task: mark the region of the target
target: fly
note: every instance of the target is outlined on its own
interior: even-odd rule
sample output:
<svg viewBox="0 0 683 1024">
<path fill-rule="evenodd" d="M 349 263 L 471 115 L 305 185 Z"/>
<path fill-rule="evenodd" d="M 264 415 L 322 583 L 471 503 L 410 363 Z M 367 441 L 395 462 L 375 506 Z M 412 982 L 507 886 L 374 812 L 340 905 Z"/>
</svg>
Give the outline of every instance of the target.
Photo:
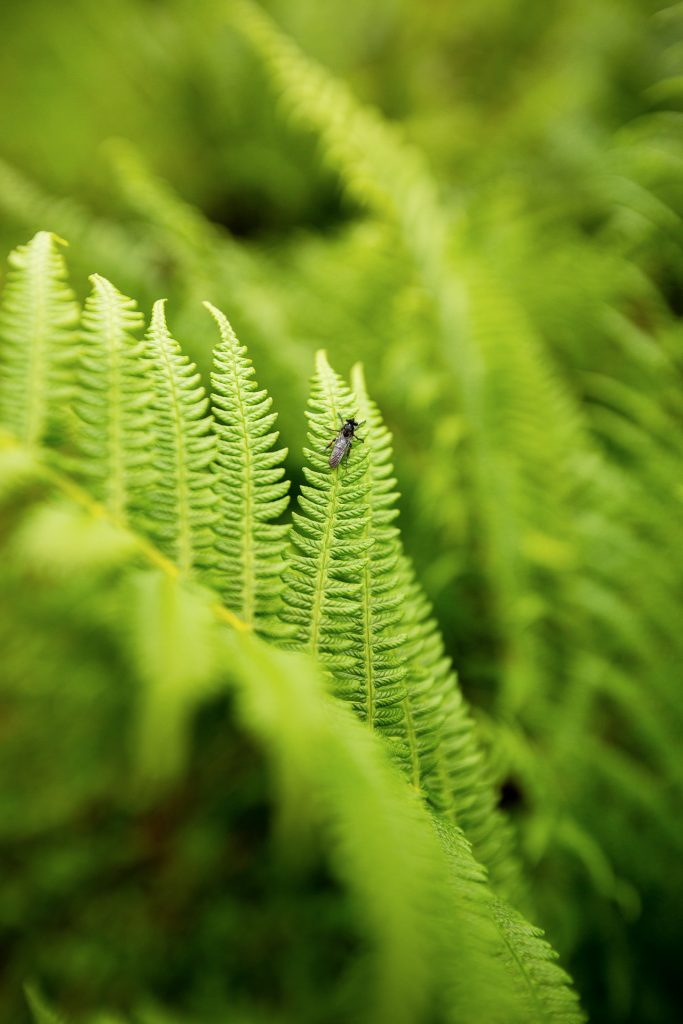
<svg viewBox="0 0 683 1024">
<path fill-rule="evenodd" d="M 336 435 L 329 443 L 326 448 L 332 447 L 332 452 L 329 459 L 329 467 L 336 468 L 344 458 L 347 462 L 353 442 L 358 441 L 364 444 L 364 440 L 356 435 L 355 431 L 357 427 L 362 426 L 365 421 L 357 422 L 353 417 L 345 419 L 339 414 L 341 426 Z"/>
</svg>

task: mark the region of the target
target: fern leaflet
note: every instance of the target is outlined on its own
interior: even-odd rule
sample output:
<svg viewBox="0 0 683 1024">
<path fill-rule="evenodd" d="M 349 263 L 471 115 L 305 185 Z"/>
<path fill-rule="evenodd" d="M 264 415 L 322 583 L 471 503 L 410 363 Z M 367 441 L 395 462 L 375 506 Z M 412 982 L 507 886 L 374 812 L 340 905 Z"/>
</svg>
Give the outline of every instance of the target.
<svg viewBox="0 0 683 1024">
<path fill-rule="evenodd" d="M 155 302 L 151 323 L 146 336 L 147 350 L 151 360 L 155 390 L 152 407 L 158 439 L 156 460 L 159 476 L 151 496 L 149 514 L 153 533 L 163 551 L 176 562 L 182 573 L 204 564 L 213 539 L 214 509 L 216 499 L 211 468 L 215 456 L 216 440 L 211 430 L 211 418 L 206 415 L 208 399 L 195 366 L 182 352 L 179 345 L 170 334 L 165 320 L 163 299 Z"/>
<path fill-rule="evenodd" d="M 102 501 L 116 520 L 125 524 L 130 512 L 139 509 L 145 490 L 155 478 L 153 465 L 152 396 L 145 375 L 148 365 L 144 357 L 145 345 L 132 334 L 144 324 L 133 300 L 120 294 L 111 283 L 99 275 L 92 275 L 93 290 L 86 303 L 83 315 L 83 349 L 76 407 L 80 420 L 79 445 L 81 454 L 80 467 L 95 497 Z"/>
<path fill-rule="evenodd" d="M 215 527 L 217 548 L 220 553 L 216 583 L 228 607 L 250 624 L 269 622 L 277 603 L 287 526 L 274 522 L 288 506 L 289 483 L 284 477 L 283 462 L 288 450 L 274 448 L 279 433 L 272 429 L 278 416 L 271 412 L 272 399 L 256 383 L 253 366 L 223 313 L 209 303 L 204 303 L 219 327 L 221 340 L 214 352 L 214 369 L 211 376 L 213 389 L 213 410 L 218 448 L 217 464 L 218 470 L 217 492 L 220 500 L 220 514 Z"/>
<path fill-rule="evenodd" d="M 19 247 L 9 257 L 9 270 L 0 313 L 0 339 L 3 343 L 2 370 L 0 377 L 0 419 L 16 437 L 30 444 L 40 444 L 56 420 L 63 417 L 73 394 L 70 375 L 76 352 L 75 328 L 78 318 L 78 307 L 72 292 L 66 283 L 66 269 L 59 248 L 62 242 L 49 232 L 41 231 L 27 244 Z"/>
</svg>

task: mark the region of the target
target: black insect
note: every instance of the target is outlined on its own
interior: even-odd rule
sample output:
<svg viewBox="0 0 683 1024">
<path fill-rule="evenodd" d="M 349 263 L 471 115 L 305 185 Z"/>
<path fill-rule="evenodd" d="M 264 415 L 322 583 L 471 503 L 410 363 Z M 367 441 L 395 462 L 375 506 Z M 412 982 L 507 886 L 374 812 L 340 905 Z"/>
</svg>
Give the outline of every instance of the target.
<svg viewBox="0 0 683 1024">
<path fill-rule="evenodd" d="M 339 413 L 341 426 L 336 435 L 329 443 L 326 448 L 334 447 L 329 459 L 329 467 L 336 468 L 343 459 L 348 460 L 351 448 L 354 441 L 358 441 L 364 444 L 364 440 L 356 435 L 355 431 L 357 427 L 362 426 L 365 421 L 358 422 L 353 418 L 344 419 Z"/>
</svg>

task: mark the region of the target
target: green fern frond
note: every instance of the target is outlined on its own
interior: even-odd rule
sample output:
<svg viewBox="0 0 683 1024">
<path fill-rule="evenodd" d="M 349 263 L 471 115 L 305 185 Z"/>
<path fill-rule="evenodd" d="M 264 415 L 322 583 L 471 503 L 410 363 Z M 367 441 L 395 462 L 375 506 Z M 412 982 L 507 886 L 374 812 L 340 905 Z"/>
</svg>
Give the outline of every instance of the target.
<svg viewBox="0 0 683 1024">
<path fill-rule="evenodd" d="M 80 468 L 93 494 L 119 522 L 125 523 L 130 512 L 140 505 L 143 495 L 155 477 L 154 467 L 152 394 L 145 376 L 148 365 L 145 355 L 145 344 L 131 333 L 143 327 L 143 318 L 132 299 L 125 297 L 104 277 L 92 275 L 93 289 L 86 302 L 83 317 L 82 351 L 76 409 L 79 419 Z"/>
<path fill-rule="evenodd" d="M 58 247 L 64 242 L 45 231 L 39 233 L 27 244 L 19 247 L 9 256 L 9 269 L 0 312 L 0 341 L 2 345 L 2 361 L 0 365 L 0 421 L 20 439 L 30 444 L 41 443 L 57 419 L 62 419 L 73 394 L 70 376 L 76 353 L 76 326 L 78 319 L 78 307 L 73 294 L 66 282 L 66 267 Z"/>
<path fill-rule="evenodd" d="M 175 561 L 183 574 L 205 564 L 208 549 L 212 543 L 216 499 L 212 466 L 216 452 L 216 439 L 211 430 L 211 417 L 206 414 L 209 402 L 195 365 L 183 354 L 179 345 L 171 335 L 166 324 L 163 299 L 154 304 L 151 323 L 146 336 L 146 351 L 150 358 L 155 388 L 151 407 L 157 439 L 155 463 L 159 473 L 155 488 L 151 491 L 148 514 L 154 535 L 161 549 Z"/>
<path fill-rule="evenodd" d="M 417 787 L 422 790 L 437 810 L 450 816 L 465 832 L 479 861 L 487 867 L 495 883 L 509 894 L 511 877 L 519 872 L 512 855 L 509 827 L 496 806 L 496 797 L 490 780 L 485 776 L 483 756 L 476 740 L 474 725 L 466 706 L 427 601 L 402 550 L 399 533 L 393 522 L 398 512 L 392 507 L 397 499 L 392 463 L 391 437 L 374 402 L 369 398 L 361 365 L 354 366 L 351 380 L 358 403 L 358 416 L 367 421 L 368 461 L 370 482 L 368 501 L 368 531 L 373 543 L 363 576 L 363 615 L 366 625 L 366 669 L 369 687 L 374 679 L 384 682 L 384 674 L 402 681 L 401 719 L 383 725 L 383 732 L 405 751 L 403 761 Z M 384 631 L 394 638 L 398 652 L 385 652 L 380 639 Z"/>
<path fill-rule="evenodd" d="M 363 570 L 372 541 L 367 534 L 366 524 L 368 483 L 366 446 L 354 443 L 352 455 L 333 470 L 329 466 L 330 444 L 339 429 L 340 419 L 351 417 L 357 407 L 355 397 L 329 365 L 324 352 L 318 352 L 309 403 L 309 448 L 305 449 L 308 464 L 304 468 L 305 480 L 298 501 L 300 512 L 293 512 L 292 542 L 285 579 L 284 606 L 280 616 L 293 630 L 292 643 L 320 656 L 333 674 L 337 694 L 353 702 L 361 718 L 374 717 L 373 704 L 365 683 L 363 619 L 360 610 Z"/>
<path fill-rule="evenodd" d="M 213 411 L 218 444 L 216 489 L 220 503 L 216 532 L 216 544 L 220 557 L 214 580 L 228 607 L 249 623 L 259 623 L 263 628 L 277 606 L 287 526 L 274 522 L 287 508 L 289 483 L 284 477 L 283 461 L 288 450 L 274 448 L 279 435 L 273 428 L 278 416 L 270 411 L 272 401 L 265 390 L 259 390 L 252 363 L 223 313 L 211 304 L 205 303 L 220 329 L 221 340 L 214 352 L 214 369 L 212 373 Z"/>
<path fill-rule="evenodd" d="M 543 937 L 543 932 L 528 923 L 517 911 L 491 893 L 477 873 L 478 865 L 473 860 L 469 846 L 461 831 L 442 818 L 434 823 L 442 848 L 449 861 L 453 877 L 459 880 L 465 892 L 468 888 L 463 879 L 480 882 L 479 907 L 470 894 L 470 912 L 490 915 L 497 933 L 496 954 L 506 967 L 507 981 L 512 989 L 503 988 L 503 1001 L 510 1000 L 509 1019 L 503 1014 L 501 1020 L 514 1019 L 533 1021 L 538 1024 L 582 1024 L 586 1020 L 568 974 L 557 964 L 557 955 Z"/>
<path fill-rule="evenodd" d="M 525 954 L 517 945 L 516 935 L 504 935 L 493 913 L 497 905 L 464 837 L 451 827 L 444 841 L 444 826 L 436 825 L 413 791 L 399 780 L 369 731 L 361 728 L 339 702 L 323 698 L 319 680 L 308 659 L 272 649 L 249 637 L 226 637 L 240 695 L 240 713 L 247 728 L 256 731 L 273 759 L 273 776 L 281 790 L 285 820 L 301 828 L 301 792 L 310 794 L 308 806 L 335 853 L 336 870 L 357 900 L 373 943 L 369 951 L 375 966 L 363 1018 L 372 1021 L 415 1021 L 423 1019 L 431 1007 L 439 1006 L 444 1020 L 474 1024 L 578 1023 L 583 1018 L 572 1011 L 576 999 L 567 989 L 566 1002 L 553 1017 L 528 1009 L 529 990 L 547 982 L 535 973 L 525 986 L 522 981 Z M 564 984 L 564 974 L 550 965 L 551 983 Z M 520 963 L 505 963 L 511 948 L 519 953 Z M 403 893 L 397 904 L 392 893 Z"/>
</svg>

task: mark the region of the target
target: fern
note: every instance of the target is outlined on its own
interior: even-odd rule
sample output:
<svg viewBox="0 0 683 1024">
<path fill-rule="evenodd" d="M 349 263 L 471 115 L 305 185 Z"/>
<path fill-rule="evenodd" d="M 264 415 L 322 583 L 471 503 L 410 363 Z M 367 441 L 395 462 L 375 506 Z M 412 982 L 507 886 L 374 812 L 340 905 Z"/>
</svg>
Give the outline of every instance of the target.
<svg viewBox="0 0 683 1024">
<path fill-rule="evenodd" d="M 306 481 L 298 500 L 301 512 L 293 513 L 291 547 L 285 579 L 286 603 L 281 614 L 282 620 L 293 628 L 292 643 L 321 656 L 334 675 L 336 692 L 352 702 L 362 716 L 373 721 L 375 696 L 367 690 L 362 652 L 366 649 L 363 639 L 363 622 L 358 612 L 361 587 L 359 577 L 372 542 L 366 534 L 367 454 L 358 444 L 354 446 L 354 458 L 343 463 L 337 473 L 329 470 L 329 443 L 338 430 L 339 417 L 347 418 L 353 415 L 356 400 L 329 365 L 323 352 L 317 356 L 309 407 L 309 445 L 306 454 L 311 464 L 304 469 Z"/>
<path fill-rule="evenodd" d="M 388 655 L 371 635 L 368 644 L 368 675 L 383 679 L 385 670 L 395 674 L 400 659 L 404 696 L 402 700 L 403 720 L 395 731 L 395 742 L 402 742 L 410 752 L 406 764 L 417 788 L 422 789 L 437 810 L 452 817 L 472 842 L 476 856 L 506 892 L 517 887 L 512 877 L 519 874 L 512 855 L 509 828 L 498 810 L 491 780 L 485 776 L 483 757 L 476 740 L 474 728 L 427 601 L 402 550 L 398 529 L 392 523 L 396 516 L 391 441 L 376 404 L 368 396 L 362 366 L 354 366 L 351 377 L 358 404 L 358 415 L 367 421 L 368 454 L 370 482 L 368 528 L 373 540 L 370 559 L 366 564 L 366 621 L 380 620 L 380 630 L 393 632 L 396 649 Z"/>
<path fill-rule="evenodd" d="M 10 258 L 10 268 L 0 313 L 0 335 L 3 345 L 3 362 L 0 383 L 0 417 L 16 436 L 32 445 L 42 442 L 57 419 L 63 419 L 73 395 L 72 370 L 76 345 L 74 329 L 78 319 L 78 308 L 72 292 L 66 283 L 66 270 L 59 248 L 62 241 L 47 232 L 39 232 L 30 243 L 17 249 Z"/>
<path fill-rule="evenodd" d="M 79 465 L 93 493 L 121 523 L 125 522 L 131 510 L 139 508 L 145 490 L 155 478 L 152 443 L 154 438 L 151 389 L 145 378 L 144 344 L 132 334 L 144 324 L 133 300 L 123 296 L 105 278 L 95 275 L 91 278 L 93 289 L 86 303 L 83 316 L 83 352 L 80 362 L 79 387 L 75 407 L 80 421 L 79 444 L 82 455 Z"/>
<path fill-rule="evenodd" d="M 310 463 L 291 542 L 282 619 L 307 656 L 286 653 L 251 635 L 250 624 L 267 631 L 276 601 L 287 527 L 272 521 L 286 509 L 287 489 L 270 400 L 255 384 L 253 367 L 222 313 L 209 306 L 220 330 L 213 377 L 217 459 L 197 375 L 168 332 L 159 302 L 144 343 L 131 336 L 141 323 L 133 302 L 97 276 L 86 307 L 76 409 L 83 424 L 81 446 L 70 460 L 52 463 L 46 451 L 4 431 L 0 476 L 8 478 L 4 490 L 13 555 L 5 564 L 7 579 L 39 578 L 40 586 L 28 604 L 14 602 L 11 621 L 18 635 L 44 634 L 57 673 L 62 663 L 48 626 L 54 601 L 60 605 L 66 645 L 84 629 L 101 641 L 91 669 L 127 724 L 130 780 L 123 792 L 133 807 L 152 799 L 182 776 L 190 752 L 193 714 L 210 697 L 231 686 L 237 697 L 235 716 L 269 762 L 284 846 L 277 870 L 287 872 L 292 850 L 312 836 L 350 906 L 365 948 L 350 988 L 354 1018 L 411 1024 L 429 1015 L 448 1022 L 570 1024 L 580 1019 L 571 993 L 532 930 L 496 901 L 465 837 L 435 819 L 414 790 L 428 791 L 432 753 L 443 756 L 455 811 L 477 834 L 492 811 L 484 799 L 479 819 L 468 800 L 481 792 L 466 718 L 449 697 L 432 628 L 413 611 L 402 620 L 399 607 L 405 571 L 397 528 L 390 439 L 356 369 L 354 396 L 319 353 L 310 411 Z M 326 448 L 337 412 L 344 417 L 367 412 L 367 444 L 355 444 L 347 464 L 331 472 Z M 207 508 L 213 495 L 209 466 L 214 465 L 221 506 L 216 524 L 216 578 L 228 606 L 188 575 L 209 554 Z M 377 738 L 324 690 L 311 654 L 318 655 L 333 679 L 333 688 L 374 730 L 385 736 L 414 783 L 412 787 L 394 770 Z M 429 686 L 408 687 L 421 656 Z M 443 724 L 458 717 L 464 737 L 459 747 Z M 110 769 L 120 778 L 120 753 Z M 445 715 L 432 717 L 433 699 Z M 75 813 L 68 801 L 59 814 Z M 163 438 L 150 432 L 151 419 Z"/>
<path fill-rule="evenodd" d="M 370 971 L 364 986 L 365 1003 L 361 1017 L 370 1021 L 415 1021 L 432 1004 L 439 1003 L 448 1018 L 479 1024 L 486 1022 L 554 1021 L 573 1024 L 572 997 L 559 1001 L 552 1016 L 538 1011 L 517 994 L 520 950 L 514 933 L 502 940 L 482 871 L 472 859 L 467 843 L 451 831 L 446 856 L 425 812 L 392 771 L 371 735 L 324 695 L 310 662 L 288 656 L 239 632 L 227 632 L 208 592 L 191 592 L 141 538 L 140 548 L 153 566 L 144 590 L 162 595 L 162 607 L 178 600 L 181 619 L 174 613 L 140 615 L 140 607 L 124 587 L 122 608 L 131 623 L 146 622 L 142 646 L 135 642 L 129 653 L 138 671 L 168 688 L 169 676 L 177 681 L 186 712 L 207 694 L 206 681 L 230 677 L 239 690 L 238 716 L 264 747 L 273 764 L 273 785 L 281 800 L 283 819 L 298 832 L 308 824 L 319 833 L 370 939 Z M 146 769 L 157 773 L 169 750 L 177 750 L 177 735 L 169 746 L 168 726 L 174 719 L 173 702 L 160 701 L 144 736 Z M 83 542 L 102 514 L 82 492 L 81 505 L 89 515 L 76 529 Z M 66 477 L 50 470 L 45 479 L 75 500 L 79 493 Z M 119 564 L 124 573 L 132 552 L 119 545 Z M 517 952 L 504 970 L 503 950 L 509 946 Z M 541 974 L 533 980 L 534 989 L 550 983 Z M 310 796 L 302 816 L 300 793 Z M 196 602 L 197 613 L 188 614 L 188 599 Z M 111 529 L 121 531 L 112 518 Z"/>
<path fill-rule="evenodd" d="M 294 521 L 283 619 L 296 628 L 295 643 L 318 653 L 332 674 L 334 692 L 350 702 L 358 716 L 380 732 L 417 790 L 425 794 L 439 811 L 449 814 L 464 828 L 480 857 L 501 884 L 511 871 L 509 835 L 497 812 L 491 783 L 485 779 L 473 730 L 433 621 L 402 554 L 399 533 L 395 525 L 397 496 L 391 461 L 391 438 L 368 395 L 360 366 L 353 368 L 354 395 L 347 390 L 320 352 L 311 396 L 309 464 Z M 344 419 L 353 412 L 364 421 L 367 447 L 353 446 L 349 467 L 330 472 L 323 443 L 329 436 L 329 425 L 340 410 Z"/>
<path fill-rule="evenodd" d="M 158 438 L 156 466 L 158 475 L 149 513 L 159 545 L 184 574 L 206 562 L 208 548 L 212 545 L 215 516 L 214 478 L 211 469 L 216 450 L 216 441 L 211 429 L 211 418 L 206 415 L 208 400 L 195 367 L 182 353 L 178 344 L 171 336 L 166 325 L 163 301 L 155 304 L 146 340 L 156 387 L 151 409 Z"/>
<path fill-rule="evenodd" d="M 220 510 L 217 527 L 217 546 L 222 558 L 217 567 L 217 583 L 227 605 L 249 623 L 265 623 L 276 607 L 287 526 L 274 522 L 288 506 L 289 483 L 284 478 L 283 462 L 287 449 L 273 449 L 279 434 L 272 430 L 278 416 L 270 411 L 272 401 L 264 390 L 259 390 L 244 346 L 240 345 L 227 319 L 219 310 L 207 303 L 207 308 L 218 324 L 221 340 L 215 351 L 212 376 L 213 394 L 213 410 L 218 438 L 218 453 Z"/>
</svg>

